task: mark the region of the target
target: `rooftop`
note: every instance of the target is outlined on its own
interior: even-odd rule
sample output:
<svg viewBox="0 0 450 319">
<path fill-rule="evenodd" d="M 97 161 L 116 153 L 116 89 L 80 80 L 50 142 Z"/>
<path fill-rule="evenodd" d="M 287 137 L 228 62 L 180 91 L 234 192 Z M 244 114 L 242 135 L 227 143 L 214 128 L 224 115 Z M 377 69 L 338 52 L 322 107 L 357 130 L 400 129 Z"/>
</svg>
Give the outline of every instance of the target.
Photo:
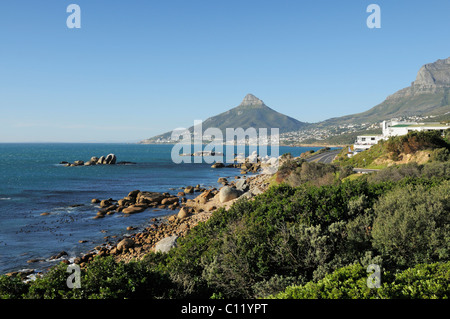
<svg viewBox="0 0 450 319">
<path fill-rule="evenodd" d="M 399 128 L 404 127 L 446 127 L 450 124 L 431 122 L 430 123 L 426 123 L 410 124 L 397 124 L 390 127 L 395 127 Z"/>
</svg>

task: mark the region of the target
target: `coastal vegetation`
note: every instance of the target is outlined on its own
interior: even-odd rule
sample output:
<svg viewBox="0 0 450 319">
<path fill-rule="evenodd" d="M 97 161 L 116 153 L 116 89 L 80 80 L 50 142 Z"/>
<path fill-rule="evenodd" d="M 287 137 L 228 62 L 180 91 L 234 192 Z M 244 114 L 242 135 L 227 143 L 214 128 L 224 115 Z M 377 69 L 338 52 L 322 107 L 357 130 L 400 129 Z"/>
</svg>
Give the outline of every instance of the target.
<svg viewBox="0 0 450 319">
<path fill-rule="evenodd" d="M 98 299 L 119 298 L 345 298 L 369 299 L 376 298 L 450 298 L 450 163 L 446 152 L 439 150 L 439 155 L 422 164 L 412 163 L 391 166 L 376 172 L 351 178 L 353 161 L 340 161 L 336 164 L 324 164 L 311 162 L 285 155 L 269 189 L 252 199 L 240 198 L 230 208 L 218 208 L 207 221 L 200 223 L 177 241 L 177 246 L 166 253 L 149 253 L 143 258 L 124 263 L 114 260 L 113 256 L 98 256 L 81 268 L 81 288 L 69 288 L 67 284 L 67 264 L 61 263 L 37 280 L 25 283 L 18 277 L 0 276 L 0 298 Z M 402 138 L 389 140 L 380 147 L 389 152 L 402 148 L 402 155 L 408 149 L 418 151 L 431 148 L 435 150 L 448 149 L 447 139 L 428 134 L 411 134 Z M 381 271 L 380 288 L 369 288 L 367 266 L 379 265 Z"/>
<path fill-rule="evenodd" d="M 390 137 L 389 139 L 380 141 L 369 149 L 353 156 L 350 159 L 347 155 L 347 148 L 343 148 L 337 159 L 340 165 L 348 165 L 361 168 L 383 168 L 395 164 L 404 164 L 413 162 L 421 164 L 430 161 L 447 161 L 450 157 L 450 128 L 442 134 L 437 131 L 426 132 L 426 131 L 411 131 L 407 135 Z"/>
</svg>

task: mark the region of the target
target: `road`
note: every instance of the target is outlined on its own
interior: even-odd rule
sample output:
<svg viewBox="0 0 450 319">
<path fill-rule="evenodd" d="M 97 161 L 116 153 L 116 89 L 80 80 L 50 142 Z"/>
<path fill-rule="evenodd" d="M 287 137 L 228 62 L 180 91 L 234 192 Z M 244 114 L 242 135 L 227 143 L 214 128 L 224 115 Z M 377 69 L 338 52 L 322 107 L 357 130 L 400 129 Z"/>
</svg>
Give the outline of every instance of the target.
<svg viewBox="0 0 450 319">
<path fill-rule="evenodd" d="M 357 173 L 362 173 L 364 174 L 378 171 L 381 169 L 374 169 L 358 168 L 354 168 L 353 171 L 355 171 Z"/>
<path fill-rule="evenodd" d="M 339 149 L 337 150 L 327 151 L 320 154 L 314 155 L 311 156 L 306 159 L 308 162 L 312 162 L 331 163 L 339 152 L 342 151 Z M 379 169 L 374 169 L 358 168 L 354 168 L 353 171 L 357 173 L 361 173 L 365 174 L 373 172 L 379 171 Z"/>
<path fill-rule="evenodd" d="M 339 152 L 342 150 L 340 149 L 336 149 L 338 150 L 333 150 L 324 152 L 319 154 L 313 155 L 307 158 L 306 161 L 311 162 L 331 163 Z"/>
</svg>

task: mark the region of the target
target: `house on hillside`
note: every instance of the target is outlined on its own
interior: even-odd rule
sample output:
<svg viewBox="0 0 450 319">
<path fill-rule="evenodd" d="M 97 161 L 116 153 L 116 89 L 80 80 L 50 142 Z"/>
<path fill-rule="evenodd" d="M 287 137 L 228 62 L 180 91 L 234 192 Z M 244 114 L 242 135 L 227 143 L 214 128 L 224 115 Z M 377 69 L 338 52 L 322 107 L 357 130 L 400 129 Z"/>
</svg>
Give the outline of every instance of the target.
<svg viewBox="0 0 450 319">
<path fill-rule="evenodd" d="M 410 122 L 388 121 L 384 121 L 381 123 L 382 129 L 382 135 L 364 135 L 358 136 L 353 146 L 353 153 L 349 153 L 348 156 L 350 157 L 358 153 L 367 149 L 376 144 L 381 140 L 385 140 L 392 136 L 398 136 L 405 135 L 412 131 L 431 131 L 438 130 L 443 134 L 445 130 L 450 129 L 450 123 L 446 123 L 446 124 L 434 122 L 424 123 Z"/>
<path fill-rule="evenodd" d="M 383 135 L 360 135 L 362 136 L 357 136 L 357 138 L 354 145 L 354 151 L 358 151 L 356 150 L 362 151 L 367 149 L 376 144 L 382 139 L 383 139 Z"/>
<path fill-rule="evenodd" d="M 409 122 L 400 122 L 394 121 L 390 122 L 386 121 L 382 121 L 383 138 L 386 139 L 392 136 L 398 136 L 405 135 L 412 131 L 432 131 L 437 130 L 443 133 L 445 130 L 450 128 L 449 123 L 445 124 L 434 122 L 425 123 Z"/>
</svg>

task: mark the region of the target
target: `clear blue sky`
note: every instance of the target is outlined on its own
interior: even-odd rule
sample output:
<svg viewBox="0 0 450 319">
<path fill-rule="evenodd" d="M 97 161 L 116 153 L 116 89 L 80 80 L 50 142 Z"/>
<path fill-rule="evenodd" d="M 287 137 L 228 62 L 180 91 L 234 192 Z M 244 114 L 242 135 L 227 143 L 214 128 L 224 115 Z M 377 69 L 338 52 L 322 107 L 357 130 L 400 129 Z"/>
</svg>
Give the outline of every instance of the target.
<svg viewBox="0 0 450 319">
<path fill-rule="evenodd" d="M 315 122 L 338 116 L 364 111 L 383 101 L 390 94 L 411 84 L 421 65 L 450 56 L 450 0 L 411 1 L 401 0 L 342 1 L 256 0 L 141 0 L 69 0 L 15 0 L 0 2 L 0 142 L 133 142 L 180 127 L 190 127 L 196 119 L 205 119 L 238 105 L 247 93 L 252 93 L 276 110 L 302 121 Z M 81 6 L 81 29 L 70 29 L 66 27 L 67 7 L 71 2 Z M 376 2 L 381 8 L 381 29 L 368 29 L 366 6 Z"/>
</svg>

